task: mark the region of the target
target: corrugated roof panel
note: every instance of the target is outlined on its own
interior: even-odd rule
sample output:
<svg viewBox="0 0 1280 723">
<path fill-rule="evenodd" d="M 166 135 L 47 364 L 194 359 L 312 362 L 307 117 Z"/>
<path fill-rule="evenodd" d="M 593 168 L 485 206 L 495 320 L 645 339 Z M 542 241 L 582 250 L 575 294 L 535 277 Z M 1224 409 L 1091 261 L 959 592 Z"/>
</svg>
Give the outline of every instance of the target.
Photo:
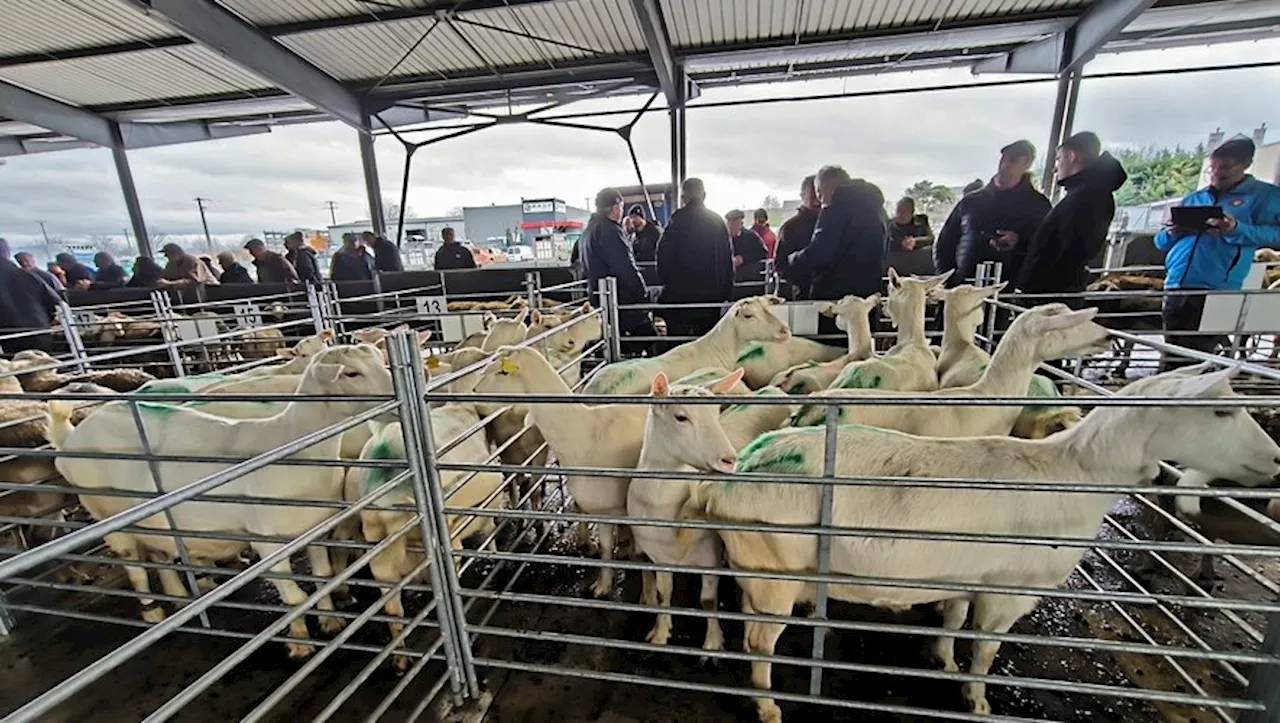
<svg viewBox="0 0 1280 723">
<path fill-rule="evenodd" d="M 176 33 L 166 25 L 153 20 L 120 0 L 0 0 L 0 55 L 18 55 L 76 49 L 170 37 Z"/>
<path fill-rule="evenodd" d="M 450 71 L 484 69 L 484 65 L 443 22 L 420 43 L 420 39 L 435 23 L 434 18 L 421 17 L 410 19 L 315 31 L 278 37 L 279 41 L 329 74 L 341 80 L 375 80 L 390 72 L 393 76 L 436 75 Z"/>
<path fill-rule="evenodd" d="M 398 5 L 409 6 L 413 3 L 398 2 L 394 0 L 380 0 L 376 3 L 362 2 L 362 0 L 272 0 L 268 2 L 261 0 L 218 0 L 224 5 L 255 25 L 272 25 L 362 15 L 376 16 L 378 11 L 388 5 Z"/>
<path fill-rule="evenodd" d="M 172 98 L 243 93 L 247 96 L 253 91 L 271 88 L 270 84 L 230 63 L 214 52 L 198 46 L 185 46 L 177 48 L 148 50 L 15 66 L 3 69 L 3 77 L 33 89 L 79 105 L 97 105 L 138 102 Z"/>
<path fill-rule="evenodd" d="M 534 35 L 567 42 L 613 55 L 620 55 L 638 52 L 644 50 L 644 42 L 634 10 L 629 2 L 622 0 L 564 0 L 560 2 L 527 4 L 505 9 L 461 16 L 478 19 L 491 15 L 505 17 L 512 23 L 504 27 L 523 30 Z"/>
</svg>

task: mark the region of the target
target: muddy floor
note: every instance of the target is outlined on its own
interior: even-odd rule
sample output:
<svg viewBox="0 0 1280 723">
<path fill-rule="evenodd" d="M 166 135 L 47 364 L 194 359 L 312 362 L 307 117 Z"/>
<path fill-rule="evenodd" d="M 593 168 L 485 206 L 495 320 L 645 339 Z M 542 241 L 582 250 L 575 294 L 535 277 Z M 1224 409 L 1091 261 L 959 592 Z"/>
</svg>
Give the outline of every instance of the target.
<svg viewBox="0 0 1280 723">
<path fill-rule="evenodd" d="M 487 666 L 484 661 L 504 661 L 531 667 L 609 673 L 686 683 L 749 688 L 748 663 L 733 660 L 703 665 L 695 655 L 616 650 L 596 644 L 574 644 L 481 633 L 474 646 L 484 696 L 456 711 L 443 694 L 420 720 L 486 721 L 492 723 L 565 723 L 571 721 L 755 721 L 749 697 Z M 186 632 L 166 638 L 39 720 L 57 722 L 141 720 L 244 642 Z M 0 713 L 7 713 L 129 640 L 141 628 L 19 612 L 18 630 L 0 642 Z M 992 674 L 1190 693 L 1194 691 L 1165 661 L 1097 653 L 1070 647 L 1005 644 L 998 655 Z M 996 714 L 1022 719 L 1068 721 L 1216 721 L 1213 711 L 1112 697 L 991 685 L 988 696 Z M 1014 628 L 1013 633 L 1148 642 L 1191 647 L 1184 631 L 1158 607 L 1125 606 L 1138 631 L 1110 605 L 1046 599 Z M 642 643 L 653 621 L 651 614 L 504 601 L 486 626 L 505 630 L 550 632 Z M 214 723 L 242 718 L 298 669 L 279 644 L 266 644 L 173 719 Z M 964 712 L 959 683 L 917 677 L 827 670 L 823 693 L 836 699 Z M 934 669 L 926 637 L 836 630 L 827 639 L 827 659 L 912 669 Z M 371 658 L 371 653 L 340 649 L 262 720 L 311 721 Z M 81 614 L 136 620 L 136 601 L 102 594 L 41 590 L 11 596 L 15 603 L 77 610 Z M 511 591 L 582 599 L 594 570 L 574 564 L 530 564 Z M 1220 613 L 1165 609 L 1215 649 L 1250 650 L 1257 645 Z M 374 671 L 331 721 L 363 721 L 402 679 L 386 664 Z M 783 702 L 789 720 L 868 721 L 925 721 L 932 717 Z M 1151 591 L 1187 594 L 1182 582 L 1143 553 L 1110 553 L 1120 568 Z M 443 663 L 429 662 L 384 714 L 382 721 L 406 721 L 442 675 Z M 831 610 L 834 618 L 930 626 L 941 624 L 929 607 L 901 614 L 837 603 Z M 1242 696 L 1241 686 L 1218 666 L 1190 663 L 1182 667 L 1211 695 Z M 254 635 L 279 614 L 217 609 L 211 619 L 215 628 Z M 1219 561 L 1211 594 L 1258 598 L 1258 586 Z M 1103 589 L 1134 592 L 1131 582 L 1095 554 L 1088 555 L 1082 567 Z M 808 692 L 808 667 L 774 665 L 775 689 L 800 694 Z M 1149 534 L 1152 514 L 1131 501 L 1115 508 L 1116 522 L 1142 536 Z M 672 645 L 697 649 L 705 629 L 702 620 L 677 616 Z M 809 629 L 793 625 L 777 647 L 780 655 L 807 657 L 813 640 Z M 350 642 L 379 648 L 390 638 L 384 623 L 370 622 Z M 622 574 L 611 599 L 635 603 L 639 597 L 639 574 Z M 239 602 L 277 604 L 272 588 L 256 584 L 232 597 Z M 696 579 L 678 579 L 675 607 L 697 606 Z M 549 551 L 570 561 L 578 552 L 564 529 L 550 539 Z M 721 587 L 721 609 L 738 610 L 736 585 L 726 578 Z M 1195 555 L 1167 556 L 1170 562 L 1191 577 L 1199 566 Z M 729 650 L 741 650 L 741 625 L 730 621 L 724 625 Z M 422 650 L 437 637 L 433 628 L 411 637 L 411 648 Z M 463 586 L 473 586 L 493 568 L 491 562 L 466 574 Z M 478 600 L 468 620 L 477 625 L 490 602 Z M 422 609 L 423 594 L 405 597 L 410 616 Z M 372 588 L 357 588 L 360 601 L 367 605 L 377 599 Z M 1077 573 L 1067 584 L 1082 589 L 1094 589 Z M 106 584 L 125 587 L 119 572 L 106 576 Z M 962 668 L 968 663 L 965 643 L 957 645 Z M 1121 539 L 1113 528 L 1103 528 L 1103 539 Z M 1257 616 L 1242 615 L 1247 624 L 1264 625 Z"/>
</svg>

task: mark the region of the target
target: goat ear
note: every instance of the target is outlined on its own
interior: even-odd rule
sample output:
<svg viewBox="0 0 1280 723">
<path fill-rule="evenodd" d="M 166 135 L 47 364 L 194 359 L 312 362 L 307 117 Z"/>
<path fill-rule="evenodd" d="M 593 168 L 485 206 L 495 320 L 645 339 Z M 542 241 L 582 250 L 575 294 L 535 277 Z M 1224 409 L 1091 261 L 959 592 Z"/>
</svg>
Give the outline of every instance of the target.
<svg viewBox="0 0 1280 723">
<path fill-rule="evenodd" d="M 716 395 L 721 395 L 727 393 L 742 380 L 745 372 L 743 368 L 739 367 L 735 371 L 713 383 L 710 388 L 711 392 Z"/>
<path fill-rule="evenodd" d="M 336 335 L 334 329 L 324 329 L 317 335 L 321 341 L 326 343 L 334 340 Z"/>
<path fill-rule="evenodd" d="M 297 357 L 297 352 L 291 348 L 276 348 L 276 353 L 279 357 L 289 359 Z"/>
<path fill-rule="evenodd" d="M 779 305 L 785 302 L 782 297 L 775 295 L 767 295 L 763 297 L 766 302 L 770 305 Z"/>
<path fill-rule="evenodd" d="M 1191 398 L 1212 398 L 1226 396 L 1232 392 L 1230 381 L 1238 372 L 1238 368 L 1231 368 L 1190 377 L 1183 381 L 1175 393 L 1176 397 Z"/>
<path fill-rule="evenodd" d="M 824 302 L 819 307 L 819 312 L 822 316 L 830 318 L 835 316 L 835 305 L 829 302 Z"/>
<path fill-rule="evenodd" d="M 891 287 L 899 287 L 901 279 L 895 268 L 889 267 L 887 271 L 888 280 Z"/>
<path fill-rule="evenodd" d="M 980 287 L 982 290 L 982 298 L 993 296 L 1003 290 L 1008 285 L 1007 281 L 988 287 Z"/>
<path fill-rule="evenodd" d="M 651 386 L 651 396 L 660 398 L 664 398 L 668 396 L 670 388 L 669 382 L 665 372 L 659 372 L 652 381 Z"/>
<path fill-rule="evenodd" d="M 1171 374 L 1182 376 L 1197 376 L 1211 372 L 1220 367 L 1212 362 L 1202 362 L 1197 364 L 1184 367 L 1174 370 Z"/>
<path fill-rule="evenodd" d="M 1055 331 L 1073 327 L 1082 324 L 1091 320 L 1097 315 L 1098 310 L 1095 306 L 1087 309 L 1046 317 L 1043 322 L 1043 331 Z"/>
<path fill-rule="evenodd" d="M 530 320 L 531 324 L 536 325 L 541 324 L 542 318 L 542 313 L 537 310 L 533 310 L 530 314 Z"/>
<path fill-rule="evenodd" d="M 941 274 L 931 277 L 926 280 L 929 289 L 935 288 L 942 285 L 954 274 L 955 270 L 953 269 Z"/>
<path fill-rule="evenodd" d="M 529 309 L 525 307 L 515 318 L 515 322 L 520 324 L 524 324 L 529 315 Z"/>
<path fill-rule="evenodd" d="M 316 363 L 311 366 L 310 373 L 319 381 L 323 383 L 335 383 L 341 375 L 344 368 L 341 364 Z"/>
<path fill-rule="evenodd" d="M 581 314 L 586 314 L 590 313 L 593 309 L 592 305 L 588 301 L 579 308 L 578 313 Z"/>
<path fill-rule="evenodd" d="M 419 345 L 421 345 L 425 343 L 431 339 L 433 335 L 433 331 L 428 330 L 417 332 L 417 336 Z"/>
<path fill-rule="evenodd" d="M 483 325 L 486 330 L 490 329 L 495 322 L 496 322 L 497 318 L 491 311 L 486 311 L 483 317 Z"/>
</svg>

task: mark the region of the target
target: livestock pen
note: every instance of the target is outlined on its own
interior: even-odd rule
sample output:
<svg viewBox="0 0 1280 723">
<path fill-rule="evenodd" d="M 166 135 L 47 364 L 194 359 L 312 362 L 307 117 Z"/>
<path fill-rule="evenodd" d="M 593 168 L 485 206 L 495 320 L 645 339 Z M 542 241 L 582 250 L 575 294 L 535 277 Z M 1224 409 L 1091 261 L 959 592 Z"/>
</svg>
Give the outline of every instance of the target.
<svg viewBox="0 0 1280 723">
<path fill-rule="evenodd" d="M 26 551 L 10 545 L 0 566 L 8 639 L 1 646 L 5 719 L 292 720 L 755 720 L 751 666 L 772 663 L 772 697 L 788 718 L 818 715 L 830 720 L 1274 720 L 1280 655 L 1277 548 L 1265 543 L 1280 527 L 1259 508 L 1275 491 L 1236 487 L 1179 488 L 1000 474 L 938 474 L 932 469 L 850 472 L 840 441 L 877 439 L 841 423 L 841 397 L 811 397 L 822 423 L 804 436 L 807 466 L 742 468 L 759 450 L 739 449 L 740 469 L 733 474 L 565 463 L 551 442 L 518 443 L 539 430 L 536 413 L 513 436 L 487 442 L 482 460 L 459 462 L 449 455 L 516 405 L 528 409 L 567 404 L 685 408 L 694 425 L 706 422 L 705 409 L 753 413 L 800 403 L 782 394 L 615 395 L 574 393 L 593 377 L 549 391 L 451 391 L 471 375 L 519 377 L 524 357 L 508 352 L 439 374 L 429 362 L 445 352 L 406 333 L 386 338 L 393 389 L 340 400 L 368 405 L 364 411 L 266 450 L 218 450 L 206 457 L 143 452 L 124 456 L 150 463 L 150 488 L 93 492 L 146 501 L 102 520 L 12 513 L 0 525 L 56 528 L 66 534 Z M 1038 372 L 1060 380 L 1064 404 L 1115 414 L 1130 408 L 1204 437 L 1214 458 L 1251 452 L 1213 430 L 1215 423 L 1245 425 L 1242 406 L 1264 414 L 1278 403 L 1273 391 L 1280 373 L 1255 360 L 1216 359 L 1121 331 L 1139 349 L 1240 366 L 1248 397 L 1199 396 L 1168 386 L 1117 396 L 1115 382 L 1090 371 L 1112 362 L 1106 353 Z M 173 527 L 176 505 L 193 501 L 251 509 L 281 500 L 216 492 L 246 474 L 297 467 L 364 468 L 377 483 L 348 498 L 289 502 L 332 510 L 333 516 L 289 538 Z M 702 519 L 695 514 L 647 518 L 574 509 L 570 477 L 603 480 L 695 480 L 727 493 L 769 483 L 796 484 L 814 517 L 802 521 Z M 576 526 L 636 526 L 651 530 L 711 530 L 775 540 L 783 533 L 813 537 L 813 565 L 792 567 L 702 565 L 586 556 Z M 964 576 L 914 577 L 909 572 L 852 573 L 844 539 L 904 560 L 902 549 L 966 549 L 981 561 L 1015 549 L 1014 557 L 1075 556 L 1064 584 Z M 424 311 L 411 294 L 356 294 L 350 301 L 375 306 L 360 310 L 314 290 L 296 336 L 348 324 L 339 341 L 365 326 L 406 324 L 440 330 L 474 311 Z M 1055 508 L 1088 494 L 1112 500 L 1087 532 L 1041 527 L 973 530 L 958 524 L 973 498 Z M 144 522 L 176 540 L 174 560 L 128 559 L 129 567 L 178 572 L 184 594 L 133 591 L 101 541 L 105 535 L 139 530 Z M 897 498 L 938 494 L 956 509 L 957 529 L 842 522 L 849 501 L 882 489 Z M 403 459 L 302 460 L 294 456 L 304 448 L 389 414 L 402 425 Z M 606 283 L 601 306 L 516 345 L 536 348 L 571 329 L 600 322 L 604 336 L 558 366 L 622 361 L 623 342 L 670 342 L 620 337 L 612 286 Z M 1017 624 L 958 628 L 930 606 L 910 605 L 919 590 L 938 600 L 1000 596 L 1040 600 Z M 991 669 L 936 669 L 924 644 L 943 633 L 968 644 L 1003 644 Z M 858 405 L 953 408 L 1043 405 L 1043 396 L 946 398 L 946 391 L 913 397 L 864 395 Z M 184 394 L 30 394 L 21 398 L 121 402 L 140 420 L 155 402 L 208 404 L 199 390 Z M 183 551 L 210 538 L 232 544 L 273 543 L 274 552 L 218 568 Z M 811 607 L 742 606 L 738 589 L 811 585 Z M 313 545 L 353 559 L 331 575 L 281 571 L 277 563 Z M 994 347 L 1010 317 L 1035 301 L 999 294 L 990 299 L 979 338 Z M 581 297 L 581 283 L 540 285 L 535 278 L 518 292 L 532 308 L 553 308 Z M 370 513 L 393 515 L 401 524 L 373 542 L 330 533 Z M 365 572 L 373 562 L 411 535 L 422 557 L 394 576 Z M 337 397 L 278 394 L 222 395 L 217 402 L 325 405 Z M 434 409 L 479 404 L 474 422 L 443 439 Z M 162 477 L 177 459 L 217 465 L 188 485 L 169 490 Z M 813 306 L 788 302 L 771 308 L 797 334 L 812 335 Z M 719 603 L 704 607 L 683 574 L 716 576 Z M 316 588 L 295 604 L 283 603 L 263 583 L 289 580 Z M 895 610 L 853 604 L 843 591 L 872 584 Z M 672 637 L 645 639 L 664 598 L 676 616 Z M 645 573 L 682 573 L 673 593 L 642 594 Z M 473 479 L 497 473 L 501 482 L 476 503 L 458 502 Z M 118 459 L 123 455 L 8 448 L 4 455 Z M 1205 499 L 1203 518 L 1185 518 L 1163 503 L 1176 496 Z M 786 625 L 777 642 L 742 648 L 744 628 L 774 631 Z M 138 599 L 173 608 L 158 624 L 137 619 Z M 724 649 L 700 647 L 704 620 L 723 625 Z M 985 683 L 991 713 L 967 703 L 960 686 Z M 588 589 L 606 566 L 620 572 L 602 598 Z M 316 608 L 345 584 L 355 604 Z M 459 543 L 476 520 L 492 520 L 466 548 Z M 58 361 L 59 365 L 96 367 L 93 353 Z M 50 480 L 42 489 L 71 496 L 84 490 Z M 298 644 L 315 649 L 304 662 L 285 659 Z M 583 411 L 571 432 L 586 434 L 591 421 Z M 633 431 L 618 425 L 601 437 L 613 441 Z M 412 493 L 392 505 L 383 496 L 398 488 Z M 324 633 L 298 637 L 295 620 Z M 130 433 L 146 447 L 146 424 Z M 5 495 L 32 489 L 5 483 Z M 544 305 L 542 293 L 567 293 Z M 524 459 L 501 456 L 518 447 Z"/>
</svg>

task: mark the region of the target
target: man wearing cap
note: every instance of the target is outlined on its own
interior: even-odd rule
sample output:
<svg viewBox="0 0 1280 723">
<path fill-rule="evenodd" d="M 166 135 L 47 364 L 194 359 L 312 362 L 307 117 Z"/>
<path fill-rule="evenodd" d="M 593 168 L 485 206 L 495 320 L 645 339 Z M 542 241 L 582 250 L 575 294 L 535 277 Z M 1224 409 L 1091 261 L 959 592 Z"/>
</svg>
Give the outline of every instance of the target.
<svg viewBox="0 0 1280 723">
<path fill-rule="evenodd" d="M 631 244 L 634 257 L 637 262 L 654 262 L 661 233 L 656 224 L 648 222 L 641 207 L 637 205 L 632 207 L 628 216 L 628 220 L 631 231 Z"/>
<path fill-rule="evenodd" d="M 617 302 L 621 306 L 648 303 L 647 288 L 635 261 L 627 235 L 622 226 L 623 214 L 623 199 L 620 192 L 612 188 L 605 188 L 598 193 L 595 200 L 595 213 L 589 221 L 579 242 L 580 257 L 587 276 L 591 303 L 599 305 L 599 286 L 602 279 L 613 276 L 616 280 Z M 620 309 L 618 316 L 622 334 L 629 336 L 657 336 L 648 311 L 637 309 Z"/>
<path fill-rule="evenodd" d="M 387 238 L 369 231 L 364 231 L 361 236 L 364 246 L 372 252 L 374 256 L 375 267 L 378 272 L 400 272 L 404 270 L 399 248 Z"/>
<path fill-rule="evenodd" d="M 1255 146 L 1250 139 L 1238 138 L 1227 141 L 1211 151 L 1208 165 L 1210 185 L 1185 196 L 1182 206 L 1215 206 L 1221 209 L 1221 217 L 1210 219 L 1203 230 L 1168 226 L 1155 237 L 1155 246 L 1166 253 L 1166 290 L 1191 291 L 1240 290 L 1258 247 L 1280 247 L 1280 188 L 1255 178 L 1246 172 L 1253 162 Z M 1205 302 L 1205 295 L 1166 295 L 1163 304 L 1163 318 L 1166 341 L 1193 349 L 1211 353 L 1225 340 L 1221 337 L 1184 335 L 1170 332 L 1199 330 Z M 1161 365 L 1166 369 L 1192 362 L 1166 358 Z"/>
<path fill-rule="evenodd" d="M 207 266 L 195 256 L 184 251 L 182 247 L 175 243 L 168 243 L 162 247 L 161 251 L 167 260 L 166 265 L 163 270 L 160 286 L 184 286 L 192 284 L 219 285 L 219 283 Z"/>
<path fill-rule="evenodd" d="M 715 303 L 730 301 L 733 297 L 734 268 L 728 229 L 723 219 L 705 206 L 705 186 L 700 178 L 686 178 L 681 187 L 682 207 L 671 215 L 658 247 L 657 272 L 663 287 L 659 300 L 665 304 Z M 711 329 L 721 317 L 721 308 L 698 308 L 668 309 L 664 313 L 668 336 L 701 336 Z"/>
<path fill-rule="evenodd" d="M 300 279 L 294 267 L 282 256 L 278 253 L 267 249 L 263 240 L 255 238 L 246 243 L 244 247 L 253 258 L 259 283 L 277 283 L 300 284 Z"/>
<path fill-rule="evenodd" d="M 1029 244 L 1016 286 L 1022 293 L 1041 294 L 1063 292 L 1074 294 L 1084 291 L 1089 281 L 1088 263 L 1103 250 L 1115 209 L 1114 194 L 1126 181 L 1127 175 L 1120 163 L 1108 153 L 1102 152 L 1101 142 L 1095 133 L 1085 131 L 1072 135 L 1057 150 L 1055 171 L 1058 183 L 1065 191 L 1065 196 L 1045 217 Z M 1073 295 L 1059 300 L 1075 308 L 1083 306 L 1083 299 Z M 1028 305 L 1047 303 L 1050 299 L 1028 299 Z"/>
<path fill-rule="evenodd" d="M 322 279 L 317 260 L 315 251 L 305 244 L 302 232 L 294 232 L 284 237 L 284 245 L 286 249 L 285 258 L 294 268 L 298 278 L 301 282 L 311 284 L 322 284 Z"/>
<path fill-rule="evenodd" d="M 974 277 L 978 266 L 985 261 L 1002 262 L 1002 280 L 1016 281 L 1029 242 L 1050 208 L 1049 200 L 1032 185 L 1029 171 L 1035 158 L 1035 148 L 1029 141 L 1021 140 L 1003 147 L 996 175 L 986 186 L 963 197 L 949 215 L 934 245 L 933 258 L 936 273 L 955 271 L 946 285 L 956 286 Z"/>
<path fill-rule="evenodd" d="M 733 209 L 725 217 L 730 236 L 735 274 L 735 281 L 746 283 L 763 281 L 763 263 L 769 253 L 762 239 L 751 229 L 745 227 L 745 213 L 741 210 Z"/>
</svg>

